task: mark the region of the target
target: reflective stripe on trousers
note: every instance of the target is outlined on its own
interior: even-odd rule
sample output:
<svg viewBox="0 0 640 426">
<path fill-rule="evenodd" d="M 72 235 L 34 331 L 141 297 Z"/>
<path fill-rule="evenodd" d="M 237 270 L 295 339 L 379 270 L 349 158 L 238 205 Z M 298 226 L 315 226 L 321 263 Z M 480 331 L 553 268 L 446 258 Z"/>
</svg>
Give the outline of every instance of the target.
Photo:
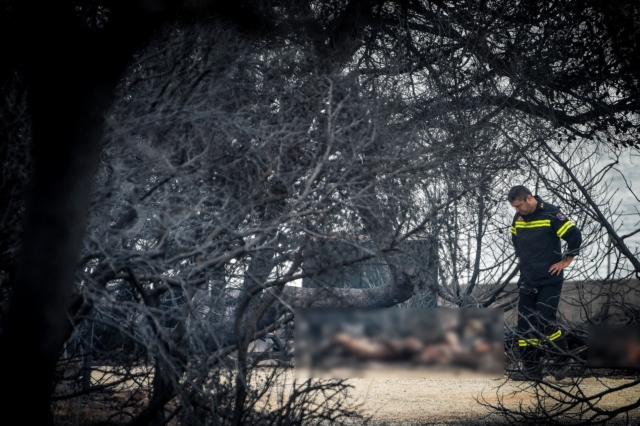
<svg viewBox="0 0 640 426">
<path fill-rule="evenodd" d="M 536 338 L 528 339 L 518 339 L 518 343 L 520 347 L 533 346 L 540 346 L 548 341 L 552 341 L 556 340 L 561 337 L 562 333 L 559 328 L 557 331 L 549 335 L 544 339 L 534 339 Z"/>
</svg>

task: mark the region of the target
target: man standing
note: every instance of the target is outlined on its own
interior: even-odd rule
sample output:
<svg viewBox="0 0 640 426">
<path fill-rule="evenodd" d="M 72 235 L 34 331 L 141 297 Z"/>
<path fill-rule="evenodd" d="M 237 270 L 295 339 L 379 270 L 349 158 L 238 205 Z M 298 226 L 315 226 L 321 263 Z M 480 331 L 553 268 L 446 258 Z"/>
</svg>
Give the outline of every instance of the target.
<svg viewBox="0 0 640 426">
<path fill-rule="evenodd" d="M 520 266 L 518 317 L 519 346 L 524 369 L 511 375 L 512 380 L 541 380 L 542 370 L 540 362 L 541 346 L 552 342 L 561 349 L 567 349 L 567 343 L 556 323 L 556 315 L 563 282 L 563 270 L 570 265 L 574 258 L 578 254 L 581 243 L 581 232 L 558 208 L 535 196 L 525 186 L 513 186 L 508 193 L 508 200 L 516 212 L 510 229 L 515 250 Z M 566 365 L 556 369 L 556 380 L 565 376 L 568 370 Z M 560 239 L 567 241 L 567 252 L 563 256 Z"/>
</svg>

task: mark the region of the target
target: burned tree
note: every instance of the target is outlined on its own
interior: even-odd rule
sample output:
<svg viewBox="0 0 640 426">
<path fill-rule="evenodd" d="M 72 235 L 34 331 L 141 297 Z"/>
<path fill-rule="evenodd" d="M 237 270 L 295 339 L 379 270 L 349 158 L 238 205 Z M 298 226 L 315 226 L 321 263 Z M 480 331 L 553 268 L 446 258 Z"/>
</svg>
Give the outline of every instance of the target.
<svg viewBox="0 0 640 426">
<path fill-rule="evenodd" d="M 495 301 L 514 273 L 512 258 L 499 234 L 501 186 L 530 154 L 550 147 L 555 153 L 575 138 L 606 145 L 633 146 L 637 130 L 638 88 L 633 40 L 637 7 L 627 1 L 617 7 L 592 0 L 579 5 L 464 2 L 377 2 L 337 1 L 328 3 L 240 2 L 233 7 L 214 2 L 126 6 L 119 2 L 74 4 L 66 9 L 33 8 L 39 18 L 31 22 L 29 8 L 3 9 L 3 31 L 20 33 L 39 25 L 54 34 L 59 22 L 70 31 L 21 50 L 11 45 L 7 50 L 15 68 L 27 75 L 28 108 L 34 131 L 38 188 L 24 234 L 9 232 L 8 202 L 24 205 L 21 185 L 2 188 L 3 235 L 12 235 L 13 243 L 2 245 L 3 291 L 44 287 L 51 292 L 27 291 L 17 299 L 27 306 L 54 301 L 57 338 L 45 345 L 48 359 L 54 359 L 64 340 L 70 360 L 85 336 L 112 336 L 90 349 L 94 361 L 116 359 L 128 368 L 121 380 L 151 378 L 145 367 L 154 366 L 154 393 L 137 422 L 161 421 L 163 408 L 178 396 L 184 409 L 170 411 L 177 416 L 214 416 L 221 422 L 238 422 L 257 413 L 252 402 L 260 398 L 246 386 L 249 342 L 289 321 L 292 306 L 394 306 L 402 302 L 420 304 L 424 267 L 403 243 L 437 240 L 440 284 L 431 289 L 456 306 L 504 306 L 509 301 Z M 373 288 L 301 288 L 287 284 L 327 277 L 330 271 L 376 261 L 386 282 Z M 37 219 L 50 210 L 73 226 L 75 237 L 44 244 L 44 256 L 36 260 L 28 235 L 54 235 L 49 222 Z M 205 372 L 238 348 L 234 363 L 219 371 L 232 375 L 213 406 L 205 396 L 214 380 Z M 101 137 L 102 115 L 113 98 L 93 197 L 86 196 Z M 89 159 L 78 180 L 69 168 L 55 169 L 59 157 Z M 52 57 L 60 46 L 86 47 L 93 55 L 86 65 L 72 48 L 59 58 Z M 19 280 L 14 273 L 15 259 L 9 255 L 21 243 L 27 248 Z M 105 381 L 93 389 L 90 379 L 82 391 L 74 389 L 55 398 L 114 387 Z M 78 185 L 76 195 L 45 190 L 68 181 Z M 52 107 L 60 99 L 74 99 L 74 115 Z M 46 61 L 68 65 L 54 75 L 36 65 Z M 54 134 L 66 144 L 68 156 L 45 142 Z M 14 319 L 14 337 L 24 335 L 26 324 Z M 323 257 L 321 251 L 345 246 L 344 254 Z M 83 215 L 91 199 L 89 226 L 85 238 Z M 88 377 L 89 363 L 71 376 Z M 489 249 L 495 250 L 490 263 L 480 256 Z M 6 136 L 12 150 L 16 153 L 17 138 Z M 33 53 L 24 66 L 21 51 Z M 40 394 L 49 394 L 46 376 Z M 79 268 L 74 259 L 83 246 Z M 15 70 L 3 67 L 3 78 Z"/>
<path fill-rule="evenodd" d="M 442 167 L 462 162 L 469 150 L 454 152 L 422 136 L 418 127 L 404 123 L 400 115 L 405 106 L 402 97 L 369 92 L 351 73 L 326 73 L 297 44 L 246 38 L 222 25 L 213 27 L 176 27 L 141 54 L 122 84 L 117 103 L 108 118 L 107 140 L 100 164 L 75 305 L 76 338 L 82 339 L 82 328 L 98 321 L 124 336 L 122 345 L 92 349 L 93 364 L 112 362 L 132 366 L 153 363 L 152 393 L 148 405 L 133 422 L 161 421 L 166 405 L 177 397 L 183 419 L 206 417 L 217 423 L 256 421 L 270 415 L 253 408 L 263 395 L 250 387 L 254 360 L 247 351 L 251 342 L 289 322 L 294 307 L 390 307 L 411 298 L 423 267 L 402 249 L 402 242 L 425 233 L 426 225 L 437 218 L 444 207 L 482 183 L 483 179 L 435 200 L 422 197 L 422 182 L 437 178 Z M 308 277 L 322 277 L 338 267 L 357 264 L 374 258 L 387 269 L 387 281 L 372 288 L 305 288 L 287 285 Z M 355 248 L 328 263 L 309 261 L 323 254 L 322 243 L 338 243 Z M 219 376 L 233 373 L 232 386 L 218 389 Z M 120 373 L 108 372 L 125 381 L 135 376 L 133 366 Z M 138 359 L 131 359 L 126 347 L 143 347 Z M 202 408 L 207 391 L 217 398 Z"/>
</svg>

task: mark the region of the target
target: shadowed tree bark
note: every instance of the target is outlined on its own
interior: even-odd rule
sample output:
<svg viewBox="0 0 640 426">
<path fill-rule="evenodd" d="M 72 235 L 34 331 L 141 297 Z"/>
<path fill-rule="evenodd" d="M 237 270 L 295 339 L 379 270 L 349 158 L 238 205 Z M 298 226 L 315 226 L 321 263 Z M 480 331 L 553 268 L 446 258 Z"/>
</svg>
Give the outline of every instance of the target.
<svg viewBox="0 0 640 426">
<path fill-rule="evenodd" d="M 26 78 L 28 107 L 31 118 L 34 172 L 27 198 L 24 231 L 8 310 L 3 313 L 3 333 L 0 340 L 0 377 L 7 388 L 14 389 L 1 401 L 3 415 L 13 412 L 29 394 L 31 409 L 19 414 L 25 423 L 47 424 L 54 367 L 63 344 L 68 337 L 68 313 L 82 240 L 85 230 L 91 190 L 101 146 L 105 113 L 111 105 L 118 82 L 136 50 L 172 16 L 169 2 L 115 2 L 108 7 L 65 3 L 31 1 L 27 2 L 6 2 L 3 18 L 3 39 L 13 41 L 3 43 L 3 56 L 8 59 L 3 68 L 4 76 L 18 68 Z"/>
<path fill-rule="evenodd" d="M 498 267 L 481 268 L 480 252 L 501 242 L 493 235 L 497 187 L 485 188 L 509 177 L 519 153 L 539 148 L 534 133 L 541 127 L 560 144 L 580 137 L 628 147 L 637 143 L 638 79 L 634 61 L 637 7 L 625 1 L 619 7 L 595 1 L 575 5 L 507 2 L 337 1 L 322 3 L 205 1 L 75 2 L 3 2 L 1 27 L 3 43 L 3 78 L 17 71 L 24 76 L 32 131 L 34 173 L 28 195 L 19 260 L 2 256 L 3 290 L 10 289 L 9 311 L 4 311 L 0 347 L 2 381 L 17 390 L 1 403 L 9 414 L 23 394 L 33 396 L 33 423 L 45 423 L 55 363 L 63 344 L 94 308 L 128 320 L 146 347 L 180 364 L 183 360 L 173 346 L 189 345 L 176 336 L 136 322 L 139 316 L 155 322 L 168 293 L 180 293 L 192 303 L 196 291 L 222 295 L 224 310 L 211 301 L 212 318 L 199 323 L 210 336 L 192 333 L 197 344 L 217 339 L 216 349 L 239 343 L 240 350 L 277 319 L 276 299 L 285 306 L 390 307 L 409 300 L 420 283 L 399 243 L 437 231 L 443 257 L 438 294 L 456 306 L 491 305 L 512 275 L 508 256 L 497 255 Z M 303 264 L 313 253 L 305 249 L 302 237 L 351 243 L 366 255 L 341 259 L 346 266 L 377 257 L 389 273 L 384 285 L 369 289 L 293 288 L 285 284 L 344 264 L 327 265 L 315 272 Z M 190 404 L 197 391 L 174 388 L 180 368 L 165 376 L 157 375 L 157 392 L 138 424 L 161 420 L 163 405 L 178 393 Z M 121 101 L 110 123 L 110 149 L 96 179 L 100 188 L 89 205 L 103 134 L 104 116 L 115 98 Z M 235 31 L 222 49 L 200 25 L 217 29 L 222 18 Z M 117 281 L 131 293 L 131 305 L 111 306 L 107 296 Z M 239 302 L 229 294 L 240 279 L 246 281 L 247 309 L 228 314 Z M 462 234 L 474 241 L 475 259 L 463 255 Z M 242 397 L 237 399 L 234 422 L 248 419 Z M 194 315 L 185 313 L 174 318 L 186 330 Z M 482 294 L 480 285 L 490 281 L 498 290 Z M 470 271 L 467 289 L 459 287 L 465 271 Z M 82 245 L 89 209 L 92 226 Z M 171 370 L 164 360 L 156 362 L 157 371 Z M 10 204 L 4 197 L 0 206 L 3 217 Z M 510 141 L 515 138 L 529 141 L 514 148 Z M 264 213 L 278 204 L 277 214 Z"/>
</svg>

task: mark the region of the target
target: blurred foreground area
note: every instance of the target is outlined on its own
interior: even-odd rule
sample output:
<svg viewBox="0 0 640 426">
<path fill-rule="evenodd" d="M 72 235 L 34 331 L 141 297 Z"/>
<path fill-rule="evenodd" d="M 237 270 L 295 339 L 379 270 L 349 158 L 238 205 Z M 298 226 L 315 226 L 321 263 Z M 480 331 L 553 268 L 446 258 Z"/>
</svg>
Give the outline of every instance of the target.
<svg viewBox="0 0 640 426">
<path fill-rule="evenodd" d="M 414 309 L 301 309 L 295 312 L 297 320 L 294 343 L 296 373 L 297 377 L 360 377 L 393 378 L 460 377 L 501 377 L 504 373 L 503 312 L 496 309 Z"/>
<path fill-rule="evenodd" d="M 637 369 L 640 373 L 640 325 L 636 324 L 591 324 L 588 329 L 588 366 L 594 368 L 620 368 Z"/>
</svg>

